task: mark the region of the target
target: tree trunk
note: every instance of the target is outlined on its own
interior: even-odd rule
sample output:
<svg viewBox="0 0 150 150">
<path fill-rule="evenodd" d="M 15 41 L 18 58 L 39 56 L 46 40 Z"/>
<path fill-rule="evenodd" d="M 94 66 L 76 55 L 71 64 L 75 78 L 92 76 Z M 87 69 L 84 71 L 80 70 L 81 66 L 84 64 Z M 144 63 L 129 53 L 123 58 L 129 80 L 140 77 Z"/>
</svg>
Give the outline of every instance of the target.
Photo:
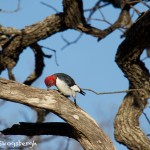
<svg viewBox="0 0 150 150">
<path fill-rule="evenodd" d="M 147 12 L 143 14 L 144 15 L 140 17 L 135 24 L 133 24 L 126 34 L 126 38 L 119 47 L 116 56 L 116 61 L 119 66 L 122 70 L 129 81 L 129 88 L 132 89 L 141 89 L 134 92 L 131 92 L 126 95 L 122 104 L 120 107 L 115 120 L 115 136 L 117 140 L 121 143 L 125 145 L 130 149 L 135 150 L 149 150 L 150 148 L 150 141 L 139 127 L 139 117 L 140 117 L 143 110 L 146 106 L 148 98 L 150 98 L 150 75 L 148 70 L 140 59 L 140 57 L 145 48 L 150 47 L 150 11 L 147 11 Z"/>
</svg>

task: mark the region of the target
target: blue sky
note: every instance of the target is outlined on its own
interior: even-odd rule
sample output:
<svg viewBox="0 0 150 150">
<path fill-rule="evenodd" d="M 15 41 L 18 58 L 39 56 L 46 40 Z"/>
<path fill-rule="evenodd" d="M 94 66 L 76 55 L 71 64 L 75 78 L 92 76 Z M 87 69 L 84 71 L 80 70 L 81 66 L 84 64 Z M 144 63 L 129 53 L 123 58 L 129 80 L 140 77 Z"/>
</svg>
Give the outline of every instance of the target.
<svg viewBox="0 0 150 150">
<path fill-rule="evenodd" d="M 39 44 L 57 50 L 57 58 L 59 66 L 56 65 L 54 56 L 50 59 L 45 59 L 45 67 L 42 75 L 32 86 L 44 89 L 46 89 L 43 81 L 46 76 L 55 73 L 59 72 L 63 72 L 68 74 L 73 77 L 78 85 L 82 88 L 88 88 L 92 89 L 96 91 L 102 92 L 122 90 L 128 89 L 128 82 L 121 71 L 118 67 L 114 60 L 117 49 L 119 45 L 123 39 L 120 39 L 121 32 L 117 30 L 111 34 L 101 41 L 97 43 L 97 39 L 89 35 L 84 34 L 79 41 L 75 44 L 71 45 L 66 48 L 62 50 L 62 48 L 65 44 L 61 37 L 63 35 L 68 41 L 72 41 L 81 34 L 77 31 L 72 30 L 68 30 L 62 33 L 58 33 L 49 38 L 40 41 Z M 77 95 L 77 101 L 78 105 L 94 118 L 100 125 L 113 141 L 118 150 L 126 150 L 128 149 L 114 141 L 113 132 L 113 122 L 118 109 L 122 101 L 125 94 L 101 95 L 96 95 L 90 92 L 85 91 L 87 96 Z M 18 12 L 14 13 L 0 13 L 0 24 L 6 27 L 12 27 L 20 29 L 37 22 L 42 20 L 48 16 L 56 13 L 51 9 L 45 6 L 40 3 L 41 1 L 51 5 L 55 7 L 58 11 L 62 10 L 61 0 L 27 0 L 25 1 L 21 1 L 21 8 Z M 32 122 L 36 120 L 36 114 L 29 107 L 18 104 L 8 102 L 2 105 L 0 118 L 6 122 L 6 125 L 10 127 L 13 123 L 17 123 L 23 121 L 28 121 Z M 20 57 L 20 61 L 14 69 L 13 72 L 15 74 L 17 82 L 23 82 L 29 74 L 33 71 L 34 67 L 34 55 L 30 48 L 26 48 Z M 119 9 L 115 9 L 111 6 L 101 9 L 107 20 L 113 23 L 118 16 L 120 11 Z M 1 9 L 6 10 L 12 10 L 16 8 L 17 0 L 12 1 L 8 0 L 1 0 L 0 3 Z M 37 149 L 40 149 L 41 147 L 48 148 L 59 149 L 55 146 L 55 142 L 61 141 L 67 138 L 58 138 L 38 145 Z M 141 117 L 140 121 L 142 122 L 141 128 L 148 134 L 149 126 L 144 117 Z M 109 26 L 105 23 L 97 21 L 92 21 L 92 25 L 99 28 L 103 29 Z M 60 119 L 54 115 L 51 114 L 46 117 L 46 121 L 60 121 Z M 91 7 L 96 1 L 90 0 L 84 2 L 84 9 Z M 70 140 L 69 150 L 73 150 L 73 146 L 77 144 L 74 140 Z M 150 60 L 146 58 L 145 62 L 146 66 L 150 69 Z M 137 7 L 140 11 L 148 9 L 146 7 L 139 5 Z M 97 12 L 92 18 L 101 18 L 100 13 Z M 6 70 L 1 75 L 1 77 L 8 78 Z M 48 50 L 44 49 L 45 54 L 53 54 L 53 52 Z M 148 108 L 145 110 L 148 115 L 150 112 Z M 0 125 L 0 129 L 4 129 L 4 125 Z M 141 56 L 144 58 L 146 56 L 145 53 Z M 86 18 L 89 13 L 85 13 Z M 67 141 L 63 141 L 65 146 L 66 142 Z M 135 14 L 134 20 L 137 16 Z"/>
</svg>

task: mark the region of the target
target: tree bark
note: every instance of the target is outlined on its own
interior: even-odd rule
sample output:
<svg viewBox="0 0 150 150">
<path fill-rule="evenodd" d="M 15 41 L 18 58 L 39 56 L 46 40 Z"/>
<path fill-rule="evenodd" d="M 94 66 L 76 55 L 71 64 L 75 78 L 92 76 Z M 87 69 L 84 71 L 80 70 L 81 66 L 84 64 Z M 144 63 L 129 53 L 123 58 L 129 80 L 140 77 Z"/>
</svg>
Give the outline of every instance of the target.
<svg viewBox="0 0 150 150">
<path fill-rule="evenodd" d="M 49 37 L 54 34 L 65 30 L 66 28 L 64 24 L 63 23 L 63 17 L 61 13 L 59 14 L 53 15 L 48 17 L 42 21 L 34 24 L 30 26 L 28 26 L 21 30 L 14 30 L 14 28 L 8 28 L 0 27 L 1 32 L 5 35 L 9 34 L 8 35 L 12 38 L 6 38 L 6 41 L 0 44 L 3 50 L 2 53 L 0 53 L 1 64 L 0 69 L 0 73 L 5 69 L 7 68 L 8 70 L 13 68 L 16 64 L 18 62 L 19 56 L 22 53 L 23 49 L 37 42 L 38 41 L 46 38 Z"/>
<path fill-rule="evenodd" d="M 140 59 L 140 57 L 145 48 L 150 48 L 150 11 L 147 11 L 139 18 L 125 34 L 125 39 L 119 47 L 116 56 L 116 62 L 123 72 L 129 81 L 129 89 L 143 89 L 127 93 L 121 106 L 120 107 L 115 120 L 115 136 L 117 141 L 125 145 L 130 149 L 137 150 L 150 150 L 150 142 L 139 126 L 139 118 L 147 104 L 147 100 L 150 96 L 150 75 L 148 70 Z M 39 40 L 47 38 L 56 33 L 69 29 L 73 29 L 96 37 L 100 40 L 108 35 L 112 32 L 120 27 L 126 27 L 131 24 L 131 20 L 129 12 L 130 8 L 125 1 L 117 2 L 119 1 L 114 1 L 113 6 L 122 7 L 122 10 L 118 19 L 114 24 L 104 30 L 93 27 L 87 24 L 83 12 L 83 7 L 82 0 L 63 0 L 63 12 L 48 17 L 44 20 L 19 30 L 12 28 L 7 28 L 0 26 L 0 33 L 4 39 L 0 39 L 0 45 L 2 49 L 0 52 L 0 72 L 7 68 L 8 70 L 10 79 L 15 79 L 12 73 L 13 67 L 17 64 L 20 55 L 25 48 L 29 46 L 35 51 L 36 64 L 35 70 L 27 80 L 23 83 L 30 85 L 41 75 L 44 67 L 43 54 L 41 47 L 37 43 Z M 91 117 L 78 107 L 77 109 L 73 103 L 56 91 L 49 90 L 49 91 L 39 89 L 31 87 L 11 81 L 0 78 L 0 98 L 34 107 L 46 109 L 54 113 L 66 121 L 71 127 L 74 134 L 74 138 L 80 142 L 84 149 L 89 150 L 93 149 L 96 150 L 115 149 L 114 146 L 110 140 Z"/>
<path fill-rule="evenodd" d="M 53 90 L 44 90 L 32 87 L 9 80 L 4 79 L 0 78 L 0 98 L 30 106 L 48 110 L 54 113 L 60 117 L 73 127 L 76 140 L 79 141 L 83 148 L 87 150 L 115 150 L 115 148 L 113 144 L 106 134 L 105 134 L 94 120 L 85 112 L 80 108 L 75 106 L 74 103 L 62 95 L 58 92 Z"/>
<path fill-rule="evenodd" d="M 120 27 L 124 27 L 130 24 L 131 23 L 131 19 L 129 13 L 129 8 L 125 7 L 121 12 L 119 17 L 116 22 L 109 27 L 103 30 L 94 27 L 88 24 L 87 24 L 86 20 L 84 16 L 83 8 L 83 4 L 82 0 L 63 0 L 63 12 L 49 16 L 43 20 L 32 25 L 26 27 L 20 30 L 11 27 L 7 28 L 2 26 L 0 26 L 0 46 L 2 49 L 2 53 L 0 50 L 0 59 L 1 63 L 0 68 L 0 74 L 3 70 L 8 69 L 8 71 L 9 79 L 14 80 L 15 80 L 15 78 L 12 72 L 13 69 L 18 62 L 20 54 L 21 54 L 26 47 L 30 47 L 30 45 L 32 49 L 36 47 L 38 52 L 39 52 L 41 59 L 39 61 L 43 60 L 43 56 L 37 47 L 37 42 L 41 40 L 49 37 L 56 33 L 64 31 L 68 29 L 73 29 L 93 36 L 98 38 L 98 40 L 102 39 L 104 38 L 115 30 Z M 33 74 L 24 82 L 30 84 L 38 78 L 41 74 L 43 70 L 44 66 L 40 68 L 40 72 L 41 73 L 33 72 Z M 5 37 L 4 39 L 1 39 L 1 35 Z M 36 64 L 39 63 L 36 60 Z M 35 71 L 39 69 L 35 68 Z"/>
<path fill-rule="evenodd" d="M 125 145 L 130 149 L 135 150 L 149 150 L 150 148 L 150 141 L 140 128 L 139 125 L 139 118 L 141 114 L 146 106 L 148 98 L 150 98 L 150 74 L 148 70 L 140 59 L 140 57 L 145 48 L 150 47 L 150 11 L 147 11 L 138 19 L 136 23 L 132 25 L 132 27 L 128 30 L 126 34 L 126 38 L 121 44 L 118 49 L 116 56 L 116 61 L 119 66 L 129 81 L 129 88 L 132 89 L 141 89 L 143 90 L 138 90 L 134 92 L 131 92 L 126 95 L 122 104 L 120 107 L 115 120 L 115 136 L 117 140 L 121 143 Z"/>
<path fill-rule="evenodd" d="M 18 123 L 20 124 L 14 124 L 11 128 L 7 128 L 0 132 L 5 135 L 24 135 L 28 136 L 43 135 L 53 135 L 66 136 L 70 138 L 74 138 L 74 139 L 76 138 L 75 133 L 75 132 L 74 128 L 67 123 L 61 122 L 62 123 L 58 122 L 48 122 L 44 123 L 40 122 L 36 123 L 22 122 Z"/>
</svg>

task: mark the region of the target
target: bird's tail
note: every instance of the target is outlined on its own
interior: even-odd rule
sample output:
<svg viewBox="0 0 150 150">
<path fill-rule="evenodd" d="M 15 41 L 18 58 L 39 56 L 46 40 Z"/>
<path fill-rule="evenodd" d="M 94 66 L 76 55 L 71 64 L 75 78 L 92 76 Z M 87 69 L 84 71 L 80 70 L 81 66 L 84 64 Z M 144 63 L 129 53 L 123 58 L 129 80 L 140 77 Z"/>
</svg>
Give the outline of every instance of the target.
<svg viewBox="0 0 150 150">
<path fill-rule="evenodd" d="M 79 94 L 80 93 L 83 95 L 87 94 L 86 93 L 80 89 L 80 90 Z"/>
</svg>

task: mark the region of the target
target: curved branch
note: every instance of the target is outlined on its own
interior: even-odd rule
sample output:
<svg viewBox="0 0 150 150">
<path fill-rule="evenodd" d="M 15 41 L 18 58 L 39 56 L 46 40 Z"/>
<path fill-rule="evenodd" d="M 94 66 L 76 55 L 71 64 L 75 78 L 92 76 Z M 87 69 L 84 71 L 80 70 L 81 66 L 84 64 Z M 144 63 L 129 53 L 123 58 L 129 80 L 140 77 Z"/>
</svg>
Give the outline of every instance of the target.
<svg viewBox="0 0 150 150">
<path fill-rule="evenodd" d="M 65 0 L 63 1 L 64 9 L 64 17 L 65 23 L 68 28 L 71 28 L 82 32 L 93 36 L 98 38 L 98 40 L 104 38 L 111 33 L 116 29 L 120 27 L 128 25 L 131 21 L 129 13 L 129 8 L 127 7 L 124 8 L 119 17 L 117 21 L 113 25 L 108 28 L 104 30 L 99 29 L 89 25 L 86 21 L 83 12 L 83 5 L 82 0 Z"/>
<path fill-rule="evenodd" d="M 17 8 L 14 10 L 4 10 L 0 9 L 0 12 L 3 13 L 14 13 L 20 10 L 21 9 L 20 6 L 21 2 L 22 1 L 18 0 L 17 4 Z"/>
<path fill-rule="evenodd" d="M 150 148 L 150 141 L 139 127 L 139 118 L 145 107 L 147 103 L 147 100 L 150 95 L 150 74 L 148 70 L 140 59 L 140 55 L 141 55 L 145 48 L 150 46 L 150 11 L 148 11 L 140 17 L 135 24 L 133 24 L 126 34 L 126 38 L 119 47 L 116 56 L 116 61 L 119 66 L 129 81 L 129 88 L 132 89 L 144 89 L 144 91 L 135 91 L 131 93 L 131 92 L 126 95 L 122 104 L 117 114 L 115 121 L 115 136 L 117 140 L 121 143 L 126 145 L 129 149 L 136 150 L 149 150 Z"/>
<path fill-rule="evenodd" d="M 44 55 L 43 52 L 40 46 L 36 43 L 35 43 L 31 45 L 30 46 L 34 53 L 35 57 L 35 68 L 32 74 L 28 77 L 27 78 L 25 82 L 24 80 L 24 84 L 29 85 L 31 85 L 39 76 L 40 78 L 40 76 L 42 73 L 45 65 L 44 62 L 44 57 L 43 59 Z"/>
<path fill-rule="evenodd" d="M 53 90 L 44 90 L 31 87 L 28 86 L 23 84 L 20 84 L 14 81 L 11 81 L 0 78 L 0 98 L 8 100 L 14 102 L 21 103 L 26 105 L 35 107 L 48 110 L 54 113 L 63 119 L 70 125 L 74 128 L 76 140 L 78 140 L 83 147 L 84 149 L 89 150 L 93 149 L 96 150 L 106 150 L 110 149 L 111 150 L 115 150 L 115 148 L 111 141 L 105 134 L 97 124 L 88 114 L 78 107 L 75 106 L 74 103 L 62 95 L 58 92 Z"/>
<path fill-rule="evenodd" d="M 20 122 L 19 124 L 15 124 L 10 128 L 4 129 L 4 130 L 0 132 L 5 135 L 24 135 L 28 136 L 43 135 L 53 135 L 66 136 L 70 138 L 74 138 L 74 139 L 76 138 L 74 134 L 75 133 L 74 128 L 69 125 L 70 124 L 64 123 L 55 122 L 47 123 L 49 122 L 43 123 L 34 123 Z"/>
<path fill-rule="evenodd" d="M 41 21 L 32 25 L 28 26 L 21 30 L 19 30 L 12 28 L 7 28 L 0 26 L 0 38 L 2 38 L 2 42 L 0 39 L 0 49 L 1 47 L 2 51 L 0 54 L 1 63 L 0 68 L 0 74 L 4 69 L 8 69 L 10 79 L 16 80 L 15 79 L 13 75 L 12 70 L 17 63 L 19 59 L 19 55 L 22 53 L 23 49 L 35 43 L 40 40 L 47 38 L 56 33 L 69 29 L 74 29 L 91 35 L 96 37 L 100 40 L 108 35 L 116 29 L 120 27 L 125 26 L 130 24 L 130 21 L 129 8 L 123 10 L 120 15 L 119 19 L 115 23 L 115 24 L 104 30 L 98 29 L 87 24 L 87 23 L 84 16 L 83 9 L 83 4 L 82 0 L 63 0 L 64 12 L 53 15 L 52 15 Z"/>
<path fill-rule="evenodd" d="M 129 13 L 130 7 L 127 5 L 125 5 L 120 14 L 116 22 L 109 27 L 103 30 L 99 29 L 89 25 L 85 20 L 84 16 L 83 15 L 83 7 L 81 1 L 72 0 L 72 7 L 68 7 L 67 8 L 68 4 L 65 8 L 65 4 L 64 6 L 65 10 L 64 8 L 64 14 L 66 26 L 67 26 L 74 29 L 82 32 L 93 36 L 98 38 L 98 41 L 104 38 L 115 30 L 122 27 L 130 27 L 132 23 L 131 18 Z M 78 8 L 74 6 L 79 6 Z"/>
<path fill-rule="evenodd" d="M 58 32 L 60 32 L 66 30 L 67 28 L 64 23 L 62 13 L 58 13 L 60 14 L 52 15 L 50 16 L 45 19 L 44 20 L 27 27 L 26 27 L 23 29 L 18 31 L 13 28 L 8 28 L 0 27 L 1 31 L 2 34 L 5 35 L 5 33 L 11 37 L 13 37 L 13 41 L 12 39 L 7 46 L 4 47 L 5 44 L 2 45 L 2 52 L 0 55 L 1 58 L 0 73 L 5 69 L 8 68 L 8 69 L 12 69 L 16 64 L 18 62 L 19 56 L 22 52 L 24 48 L 33 44 L 40 40 L 44 39 Z M 9 37 L 5 43 L 9 41 L 10 40 Z"/>
</svg>

